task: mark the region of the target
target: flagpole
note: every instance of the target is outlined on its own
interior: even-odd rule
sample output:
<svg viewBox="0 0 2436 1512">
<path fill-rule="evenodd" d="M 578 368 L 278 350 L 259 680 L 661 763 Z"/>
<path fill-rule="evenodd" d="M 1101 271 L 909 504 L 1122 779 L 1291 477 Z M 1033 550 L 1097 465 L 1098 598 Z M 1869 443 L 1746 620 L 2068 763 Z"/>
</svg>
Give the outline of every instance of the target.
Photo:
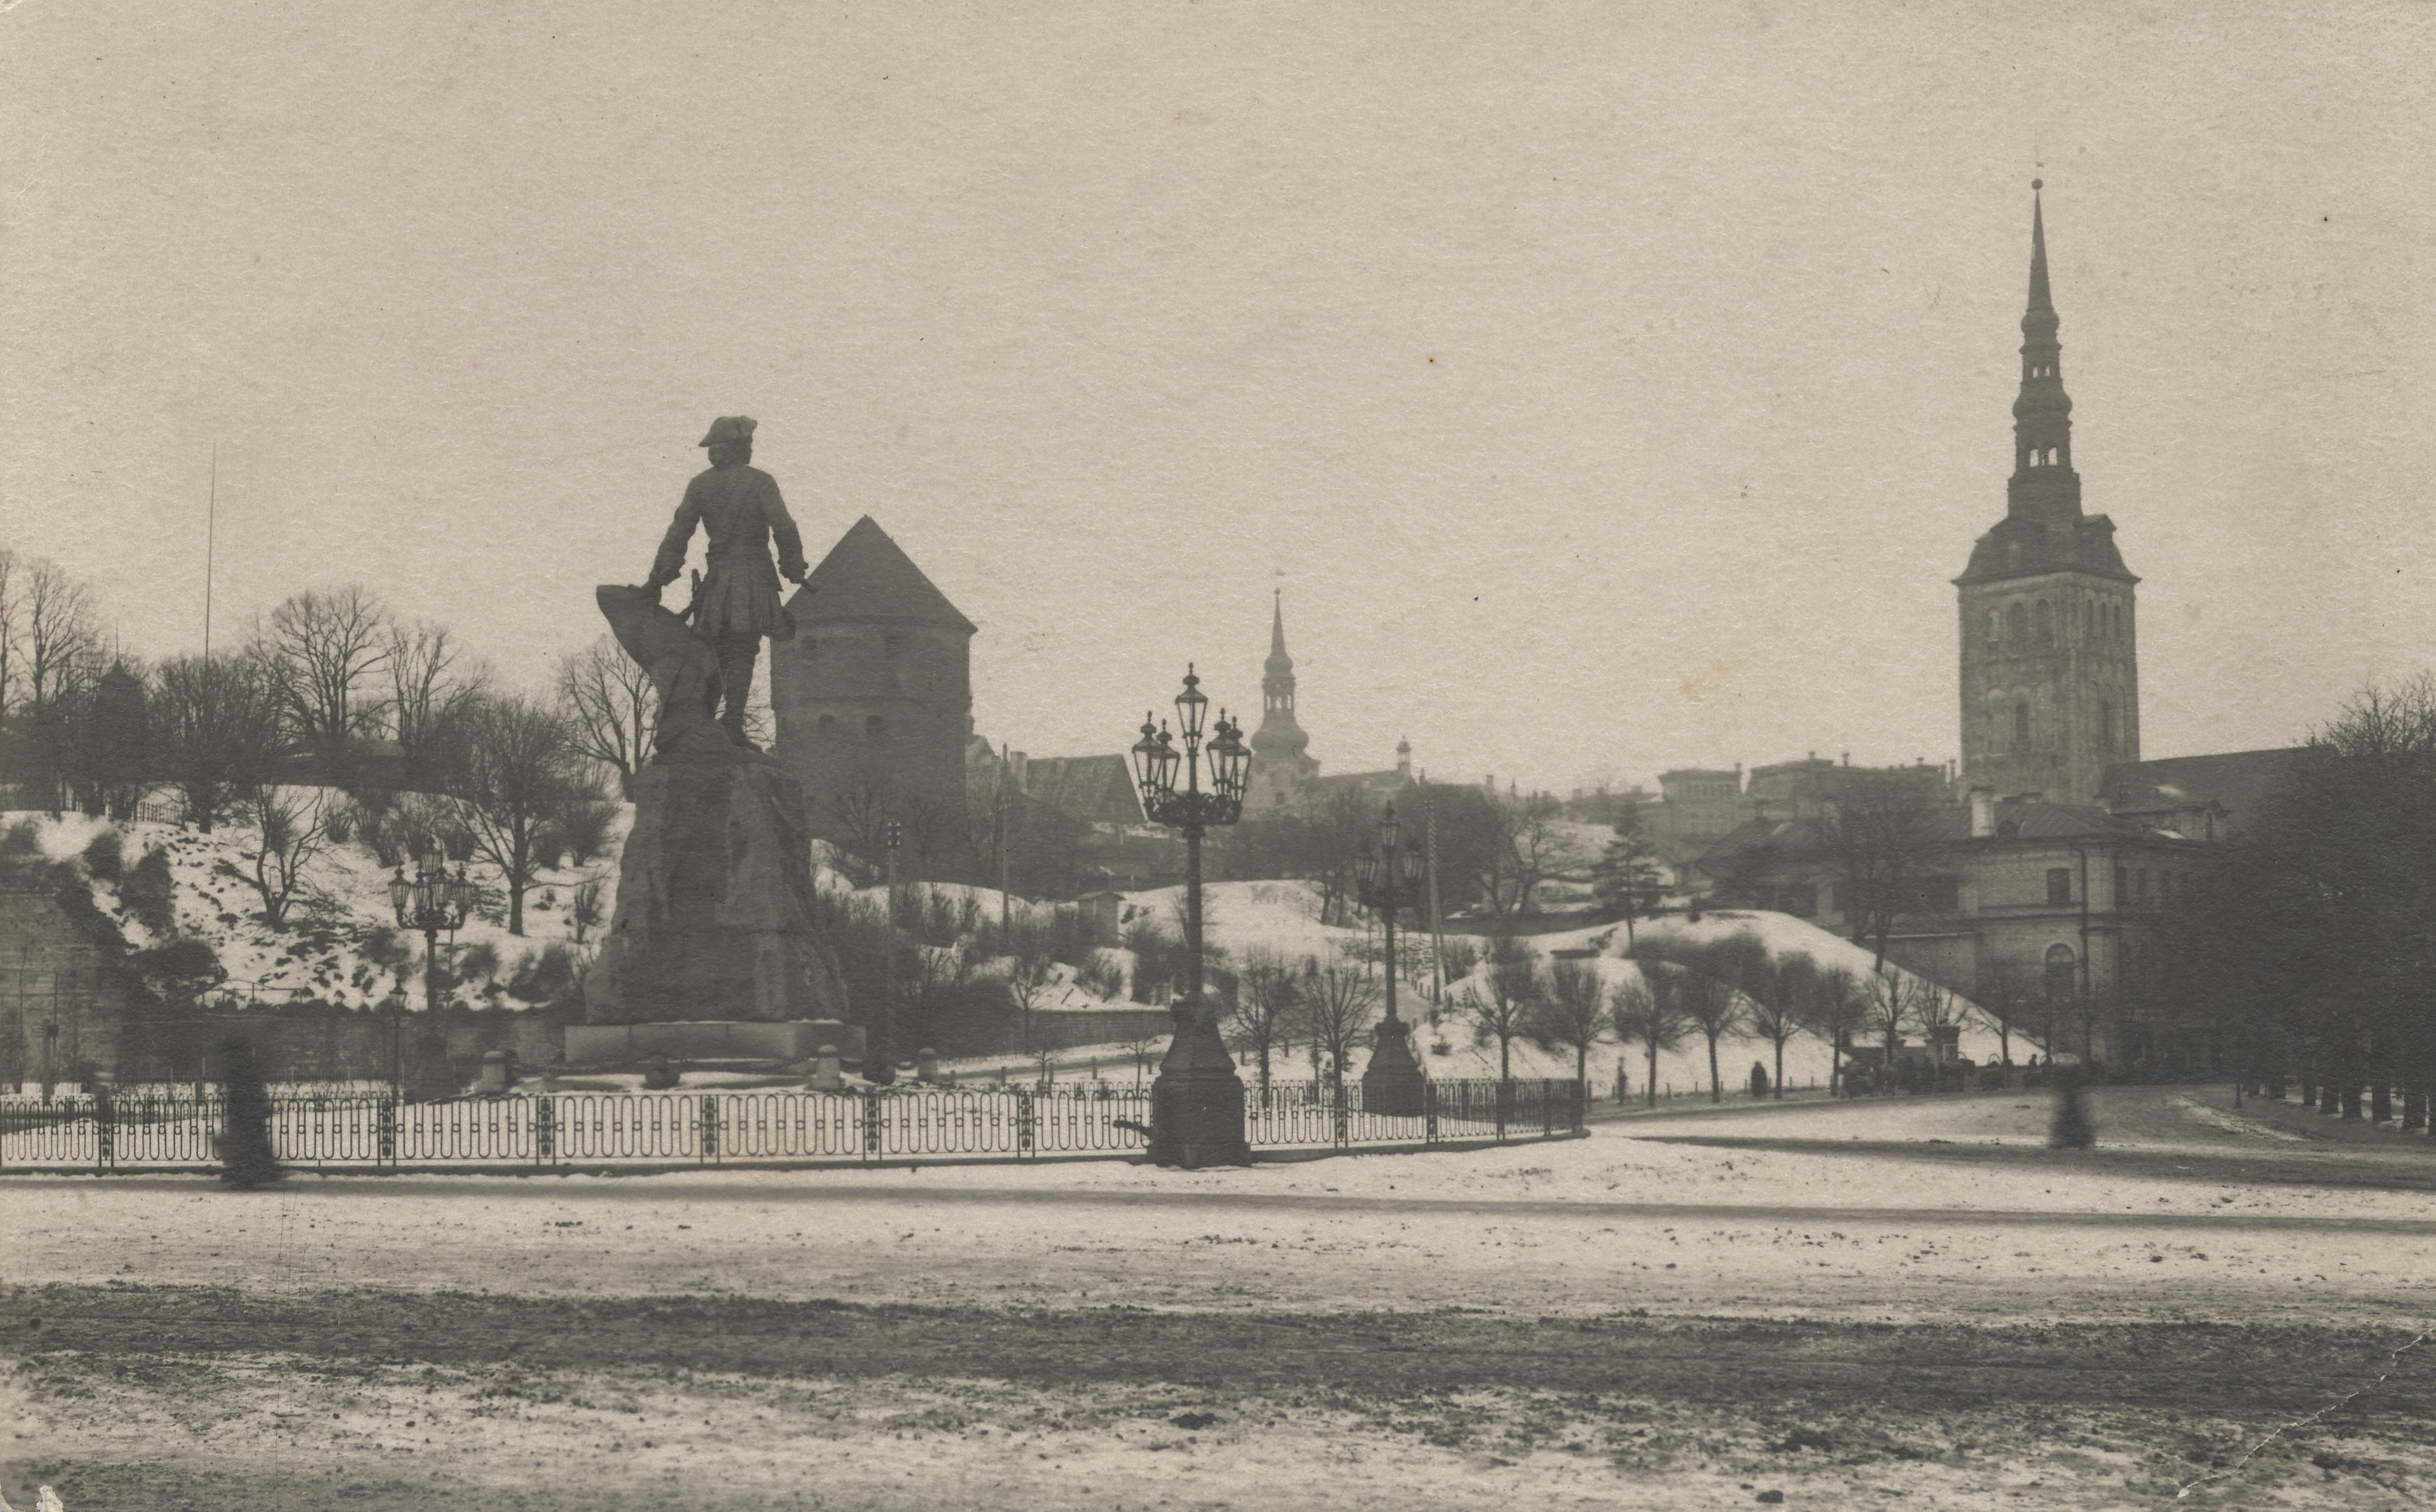
<svg viewBox="0 0 2436 1512">
<path fill-rule="evenodd" d="M 210 488 L 207 506 L 206 578 L 202 645 L 204 657 L 207 662 L 211 649 L 213 578 L 216 549 L 217 465 L 218 443 L 214 442 L 212 453 Z"/>
</svg>

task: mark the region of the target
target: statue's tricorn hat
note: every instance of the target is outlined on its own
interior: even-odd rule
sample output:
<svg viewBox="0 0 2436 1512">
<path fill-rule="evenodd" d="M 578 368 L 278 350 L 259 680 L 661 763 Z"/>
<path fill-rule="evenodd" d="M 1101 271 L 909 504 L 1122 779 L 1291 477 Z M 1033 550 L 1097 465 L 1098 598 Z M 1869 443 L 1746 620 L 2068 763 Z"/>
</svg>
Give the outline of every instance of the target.
<svg viewBox="0 0 2436 1512">
<path fill-rule="evenodd" d="M 697 445 L 705 447 L 724 443 L 751 443 L 757 423 L 753 418 L 742 416 L 727 416 L 716 419 L 704 438 Z"/>
</svg>

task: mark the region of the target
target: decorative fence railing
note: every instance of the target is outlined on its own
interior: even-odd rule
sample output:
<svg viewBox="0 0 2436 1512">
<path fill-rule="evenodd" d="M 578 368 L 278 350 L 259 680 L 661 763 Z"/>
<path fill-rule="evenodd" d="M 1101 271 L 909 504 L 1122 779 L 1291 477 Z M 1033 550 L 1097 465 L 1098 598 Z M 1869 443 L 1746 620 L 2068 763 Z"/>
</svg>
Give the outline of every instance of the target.
<svg viewBox="0 0 2436 1512">
<path fill-rule="evenodd" d="M 1019 1160 L 1045 1155 L 1122 1154 L 1142 1149 L 1151 1114 L 1148 1091 L 926 1087 L 853 1093 L 784 1090 L 611 1093 L 560 1092 L 417 1104 L 382 1098 L 271 1098 L 270 1134 L 275 1157 L 296 1168 L 394 1168 L 398 1166 L 838 1163 L 978 1156 Z M 1246 1138 L 1255 1148 L 1332 1147 L 1539 1138 L 1581 1132 L 1587 1098 L 1581 1083 L 1432 1082 L 1419 1114 L 1394 1115 L 1365 1109 L 1359 1087 L 1291 1083 L 1246 1090 Z M 0 1100 L 0 1170 L 91 1171 L 216 1164 L 226 1107 L 213 1098 Z"/>
</svg>

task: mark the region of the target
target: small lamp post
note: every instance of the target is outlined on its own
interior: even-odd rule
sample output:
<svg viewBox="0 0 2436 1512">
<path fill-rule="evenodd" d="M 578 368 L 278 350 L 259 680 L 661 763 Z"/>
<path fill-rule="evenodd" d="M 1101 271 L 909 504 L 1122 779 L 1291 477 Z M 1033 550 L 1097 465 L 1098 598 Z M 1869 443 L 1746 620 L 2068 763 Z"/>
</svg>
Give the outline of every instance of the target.
<svg viewBox="0 0 2436 1512">
<path fill-rule="evenodd" d="M 1178 831 L 1186 841 L 1188 992 L 1170 1007 L 1174 1032 L 1152 1089 L 1151 1158 L 1160 1165 L 1248 1164 L 1244 1087 L 1216 1028 L 1223 1008 L 1205 988 L 1201 845 L 1209 827 L 1233 825 L 1241 816 L 1250 756 L 1240 727 L 1222 710 L 1204 742 L 1209 704 L 1190 665 L 1175 704 L 1178 737 L 1147 716 L 1131 755 L 1145 814 L 1153 822 Z"/>
<path fill-rule="evenodd" d="M 403 1086 L 402 1030 L 408 1004 L 406 996 L 402 989 L 392 988 L 380 1006 L 388 1017 L 391 1034 L 391 1064 L 392 1102 L 402 1101 Z"/>
<path fill-rule="evenodd" d="M 1401 965 L 1396 943 L 1397 917 L 1401 909 L 1419 906 L 1423 880 L 1422 855 L 1399 843 L 1399 825 L 1392 801 L 1384 808 L 1378 848 L 1365 847 L 1356 860 L 1355 872 L 1361 902 L 1379 912 L 1383 924 L 1386 968 L 1384 1017 L 1375 1030 L 1372 1052 L 1360 1082 L 1366 1111 L 1390 1116 L 1418 1117 L 1424 1113 L 1425 1078 L 1410 1047 L 1410 1026 L 1399 1017 L 1396 982 Z"/>
<path fill-rule="evenodd" d="M 426 940 L 426 1007 L 429 1017 L 428 1033 L 444 1035 L 440 1017 L 440 972 L 437 960 L 437 938 L 444 930 L 453 934 L 467 920 L 476 897 L 476 887 L 467 878 L 461 863 L 453 878 L 446 872 L 446 858 L 435 839 L 416 860 L 416 872 L 410 879 L 400 865 L 388 887 L 399 926 L 424 933 Z M 397 1080 L 403 1081 L 402 1066 Z"/>
</svg>

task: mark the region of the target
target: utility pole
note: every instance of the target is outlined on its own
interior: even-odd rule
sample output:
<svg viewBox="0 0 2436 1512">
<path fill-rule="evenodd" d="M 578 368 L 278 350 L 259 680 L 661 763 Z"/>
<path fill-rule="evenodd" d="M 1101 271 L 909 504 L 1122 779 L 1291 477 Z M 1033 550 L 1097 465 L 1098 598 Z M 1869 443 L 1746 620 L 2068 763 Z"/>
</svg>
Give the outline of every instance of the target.
<svg viewBox="0 0 2436 1512">
<path fill-rule="evenodd" d="M 208 660 L 211 645 L 213 582 L 216 544 L 217 465 L 218 443 L 215 441 L 212 453 L 210 486 L 207 506 L 206 578 L 202 644 L 204 659 Z"/>
<path fill-rule="evenodd" d="M 1011 936 L 1011 905 L 1008 888 L 1008 800 L 1007 786 L 1011 776 L 1011 747 L 1002 741 L 1000 749 L 998 778 L 994 795 L 994 822 L 999 885 L 1001 895 L 1001 942 Z"/>
<path fill-rule="evenodd" d="M 1427 895 L 1432 940 L 1433 991 L 1433 1006 L 1442 1003 L 1444 992 L 1443 968 L 1443 927 L 1437 872 L 1436 845 L 1435 797 L 1424 785 L 1425 853 Z"/>
</svg>

